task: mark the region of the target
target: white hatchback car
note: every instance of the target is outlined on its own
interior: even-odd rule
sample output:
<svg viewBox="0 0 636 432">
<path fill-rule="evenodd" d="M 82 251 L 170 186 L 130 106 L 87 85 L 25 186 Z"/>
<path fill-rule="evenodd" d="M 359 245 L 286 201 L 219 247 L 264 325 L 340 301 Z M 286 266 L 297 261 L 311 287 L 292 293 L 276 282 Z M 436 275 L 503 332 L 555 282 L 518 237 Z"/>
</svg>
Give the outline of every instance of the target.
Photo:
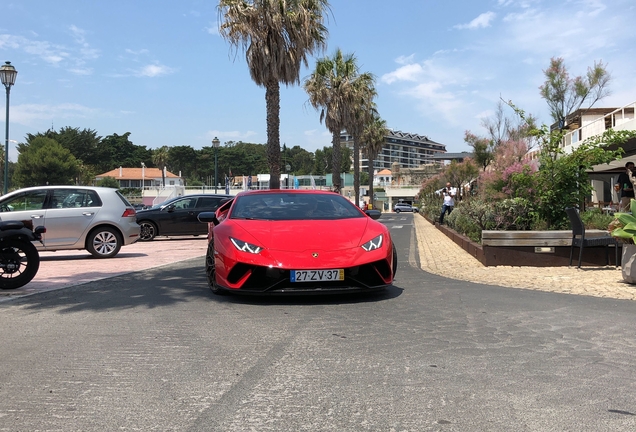
<svg viewBox="0 0 636 432">
<path fill-rule="evenodd" d="M 118 190 L 110 188 L 85 186 L 41 186 L 21 189 L 0 197 L 0 221 L 12 220 L 31 221 L 34 226 L 46 226 L 46 232 L 43 236 L 43 244 L 34 243 L 39 251 L 52 251 L 85 249 L 97 258 L 109 258 L 115 256 L 122 246 L 131 244 L 139 239 L 140 227 L 136 222 L 136 213 L 134 208 Z"/>
</svg>

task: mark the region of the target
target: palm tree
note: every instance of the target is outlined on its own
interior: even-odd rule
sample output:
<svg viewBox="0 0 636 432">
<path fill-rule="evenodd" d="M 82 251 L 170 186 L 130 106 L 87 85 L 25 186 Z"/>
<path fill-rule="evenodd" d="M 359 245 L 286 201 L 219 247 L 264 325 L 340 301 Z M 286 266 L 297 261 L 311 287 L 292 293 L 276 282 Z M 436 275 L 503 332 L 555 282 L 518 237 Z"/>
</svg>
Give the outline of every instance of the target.
<svg viewBox="0 0 636 432">
<path fill-rule="evenodd" d="M 376 114 L 373 119 L 364 130 L 362 136 L 362 140 L 365 144 L 369 162 L 369 192 L 370 202 L 373 203 L 373 188 L 374 166 L 374 161 L 377 156 L 384 146 L 385 142 L 385 138 L 388 133 L 388 130 L 386 126 L 386 121 L 382 119 Z"/>
<path fill-rule="evenodd" d="M 280 83 L 291 85 L 299 83 L 300 65 L 308 66 L 307 56 L 325 48 L 328 32 L 323 23 L 324 19 L 323 14 L 330 9 L 328 0 L 219 0 L 220 33 L 235 49 L 244 48 L 251 77 L 256 84 L 266 88 L 267 132 L 267 158 L 270 171 L 270 189 L 280 189 Z"/>
<path fill-rule="evenodd" d="M 353 123 L 355 115 L 355 109 L 359 102 L 357 98 L 359 90 L 363 86 L 358 80 L 367 81 L 371 76 L 367 74 L 359 75 L 356 57 L 352 54 L 344 54 L 338 48 L 332 58 L 326 57 L 317 61 L 315 70 L 305 82 L 304 87 L 309 96 L 309 102 L 315 109 L 320 111 L 320 119 L 332 134 L 332 144 L 333 148 L 332 163 L 333 184 L 335 192 L 340 192 L 341 186 L 340 169 L 341 163 L 340 132 Z"/>
<path fill-rule="evenodd" d="M 168 146 L 162 146 L 152 151 L 152 162 L 161 170 L 162 176 L 162 186 L 165 187 L 165 173 L 164 168 L 168 160 L 169 150 Z"/>
<path fill-rule="evenodd" d="M 365 73 L 360 76 L 356 83 L 356 94 L 355 101 L 356 105 L 353 108 L 353 115 L 351 123 L 346 128 L 353 138 L 354 168 L 354 184 L 355 204 L 359 206 L 360 170 L 360 141 L 365 128 L 369 124 L 373 121 L 374 115 L 377 115 L 377 109 L 373 99 L 377 94 L 374 87 L 374 79 L 371 74 Z"/>
</svg>

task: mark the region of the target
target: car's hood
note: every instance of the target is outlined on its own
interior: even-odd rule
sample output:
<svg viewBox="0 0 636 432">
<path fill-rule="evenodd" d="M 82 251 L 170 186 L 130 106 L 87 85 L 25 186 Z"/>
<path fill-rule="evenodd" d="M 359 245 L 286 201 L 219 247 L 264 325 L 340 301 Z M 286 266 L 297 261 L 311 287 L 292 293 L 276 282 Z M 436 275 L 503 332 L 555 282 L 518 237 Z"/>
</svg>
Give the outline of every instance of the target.
<svg viewBox="0 0 636 432">
<path fill-rule="evenodd" d="M 243 220 L 235 222 L 240 227 L 262 246 L 273 250 L 304 251 L 310 248 L 314 250 L 343 250 L 359 246 L 363 237 L 367 237 L 374 233 L 366 233 L 369 223 L 375 222 L 368 218 L 356 218 L 330 221 L 319 220 L 289 221 L 257 221 Z M 240 238 L 244 241 L 251 241 L 246 238 Z M 240 235 L 238 229 L 236 235 Z"/>
</svg>

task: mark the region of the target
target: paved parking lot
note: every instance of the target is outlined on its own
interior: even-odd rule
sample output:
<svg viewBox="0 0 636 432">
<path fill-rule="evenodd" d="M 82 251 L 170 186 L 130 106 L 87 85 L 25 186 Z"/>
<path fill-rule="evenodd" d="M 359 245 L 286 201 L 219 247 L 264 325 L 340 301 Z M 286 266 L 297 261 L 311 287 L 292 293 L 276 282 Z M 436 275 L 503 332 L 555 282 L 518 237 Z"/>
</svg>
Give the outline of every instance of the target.
<svg viewBox="0 0 636 432">
<path fill-rule="evenodd" d="M 12 297 L 53 290 L 80 284 L 159 266 L 196 257 L 202 257 L 201 266 L 204 264 L 203 257 L 206 251 L 207 243 L 205 236 L 195 237 L 161 237 L 149 242 L 138 242 L 132 245 L 123 247 L 116 257 L 108 259 L 95 259 L 86 251 L 40 252 L 41 261 L 39 271 L 33 280 L 24 287 L 13 290 L 0 290 L 0 302 Z"/>
</svg>

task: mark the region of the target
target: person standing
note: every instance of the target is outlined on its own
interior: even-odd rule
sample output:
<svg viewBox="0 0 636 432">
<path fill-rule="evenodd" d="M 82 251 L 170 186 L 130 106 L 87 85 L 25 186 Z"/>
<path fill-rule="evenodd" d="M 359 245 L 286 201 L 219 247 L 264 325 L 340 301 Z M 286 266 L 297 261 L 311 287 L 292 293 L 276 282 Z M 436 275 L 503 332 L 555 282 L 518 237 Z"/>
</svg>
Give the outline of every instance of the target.
<svg viewBox="0 0 636 432">
<path fill-rule="evenodd" d="M 439 220 L 440 225 L 444 224 L 443 223 L 444 217 L 446 213 L 450 214 L 454 207 L 454 200 L 456 193 L 456 189 L 451 187 L 450 181 L 443 190 L 442 188 L 443 203 L 441 212 Z"/>
<path fill-rule="evenodd" d="M 627 162 L 625 165 L 626 171 L 618 175 L 617 183 L 620 187 L 620 212 L 626 212 L 630 211 L 630 204 L 632 198 L 633 200 L 635 196 L 634 191 L 634 187 L 631 181 L 632 174 L 635 164 L 632 162 Z"/>
</svg>

